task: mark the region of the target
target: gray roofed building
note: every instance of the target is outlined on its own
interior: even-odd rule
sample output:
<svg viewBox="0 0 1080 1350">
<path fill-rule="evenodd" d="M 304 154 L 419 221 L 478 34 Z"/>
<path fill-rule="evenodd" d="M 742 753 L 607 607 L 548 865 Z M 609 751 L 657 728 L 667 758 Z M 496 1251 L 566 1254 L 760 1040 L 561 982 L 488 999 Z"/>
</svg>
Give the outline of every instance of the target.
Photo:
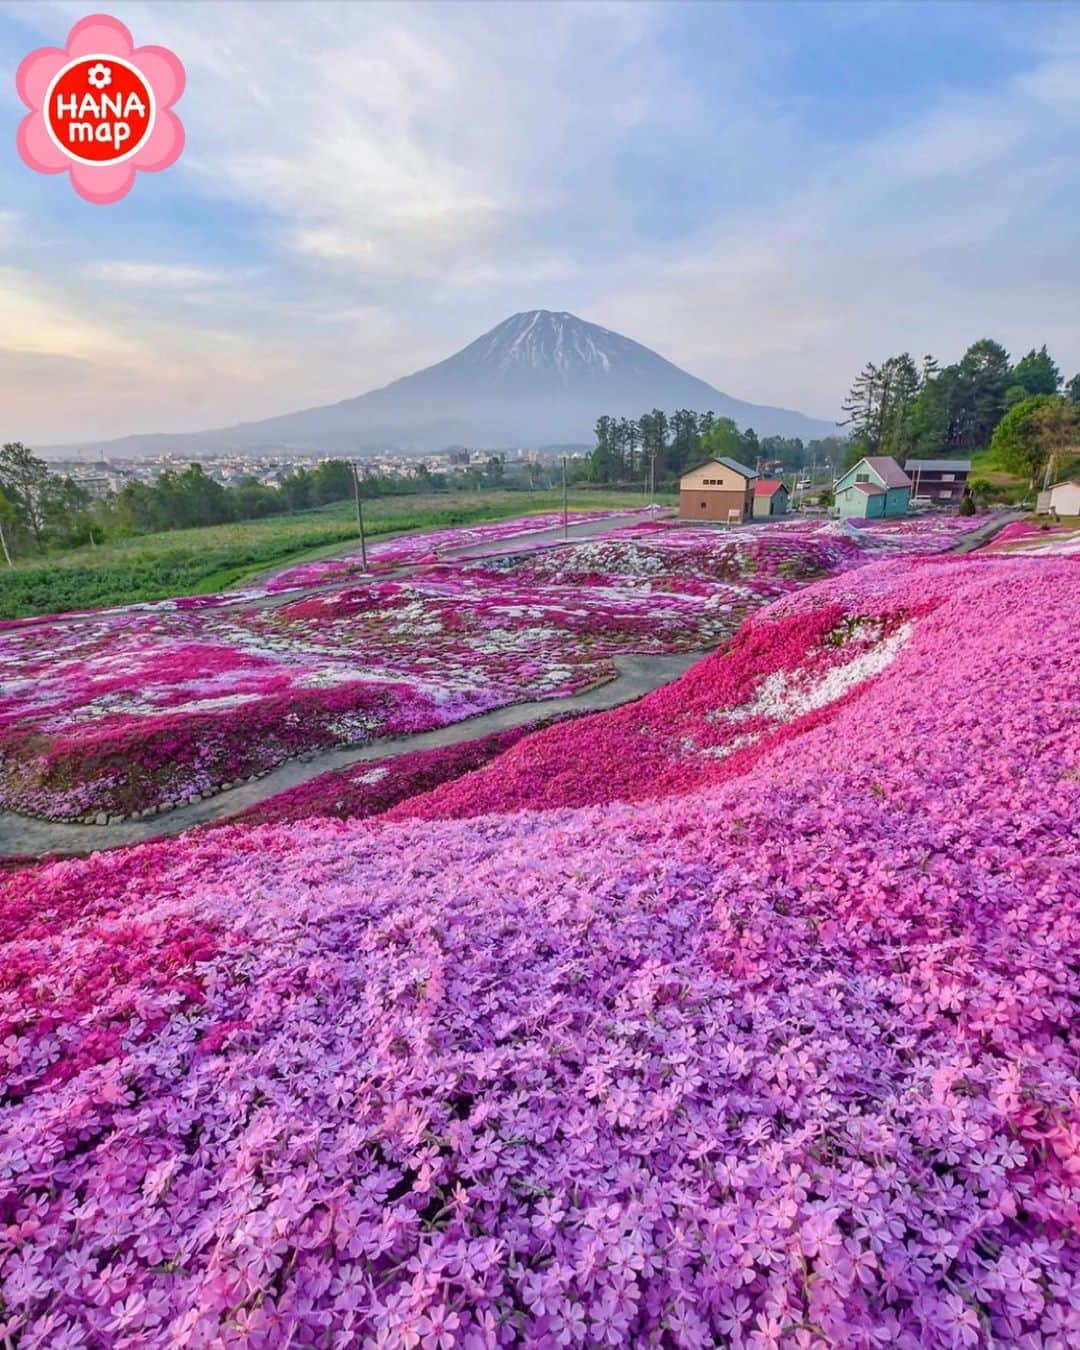
<svg viewBox="0 0 1080 1350">
<path fill-rule="evenodd" d="M 968 459 L 912 459 L 905 462 L 904 469 L 910 475 L 916 472 L 934 471 L 949 472 L 970 472 L 973 463 Z"/>
</svg>

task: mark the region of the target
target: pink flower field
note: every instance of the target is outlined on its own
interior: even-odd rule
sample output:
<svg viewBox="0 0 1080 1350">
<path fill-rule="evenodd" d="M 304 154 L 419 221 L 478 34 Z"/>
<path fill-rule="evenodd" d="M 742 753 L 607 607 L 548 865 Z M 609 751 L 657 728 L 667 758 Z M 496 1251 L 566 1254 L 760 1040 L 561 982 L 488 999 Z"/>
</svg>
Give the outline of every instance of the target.
<svg viewBox="0 0 1080 1350">
<path fill-rule="evenodd" d="M 369 571 L 378 574 L 402 567 L 419 565 L 437 561 L 444 552 L 485 547 L 490 544 L 502 545 L 509 541 L 530 542 L 530 536 L 558 529 L 562 524 L 562 513 L 546 512 L 523 517 L 469 526 L 457 526 L 411 534 L 371 544 L 367 549 Z M 270 593 L 351 578 L 364 572 L 360 553 L 357 549 L 339 556 L 297 565 L 280 571 L 267 582 Z M 656 513 L 657 508 L 646 507 L 635 509 L 576 510 L 568 516 L 573 524 L 637 515 L 647 518 Z"/>
<path fill-rule="evenodd" d="M 225 604 L 130 609 L 0 628 L 0 807 L 56 820 L 85 820 L 153 814 L 268 771 L 291 757 L 442 726 L 509 704 L 573 694 L 612 678 L 614 656 L 699 651 L 725 639 L 748 612 L 816 579 L 861 565 L 897 549 L 838 526 L 794 520 L 732 533 L 653 522 L 615 529 L 593 538 L 472 559 L 419 562 L 407 577 L 367 579 L 267 604 L 249 595 Z M 924 553 L 953 540 L 952 521 L 902 547 Z M 518 520 L 446 534 L 491 541 Z M 432 544 L 429 535 L 387 543 L 397 558 Z"/>
<path fill-rule="evenodd" d="M 6 1066 L 0 1116 L 0 1332 L 20 1350 L 157 1347 L 834 1346 L 1071 1348 L 1080 1342 L 1080 894 L 1077 870 L 1080 739 L 1075 641 L 1080 569 L 1071 557 L 925 557 L 903 546 L 846 563 L 821 559 L 823 579 L 809 584 L 760 559 L 713 584 L 747 621 L 677 682 L 623 708 L 477 747 L 466 760 L 409 765 L 414 795 L 343 800 L 324 782 L 310 805 L 366 819 L 269 818 L 0 876 L 0 1034 Z M 537 589 L 548 567 L 586 592 L 618 584 L 660 606 L 667 576 L 635 535 L 634 553 L 532 554 L 504 576 Z M 345 590 L 327 608 L 352 633 L 364 608 Z M 471 568 L 455 595 L 489 597 L 491 567 Z M 765 608 L 732 598 L 757 584 L 781 594 Z M 700 584 L 714 565 L 682 540 Z M 284 625 L 310 622 L 302 600 Z"/>
</svg>

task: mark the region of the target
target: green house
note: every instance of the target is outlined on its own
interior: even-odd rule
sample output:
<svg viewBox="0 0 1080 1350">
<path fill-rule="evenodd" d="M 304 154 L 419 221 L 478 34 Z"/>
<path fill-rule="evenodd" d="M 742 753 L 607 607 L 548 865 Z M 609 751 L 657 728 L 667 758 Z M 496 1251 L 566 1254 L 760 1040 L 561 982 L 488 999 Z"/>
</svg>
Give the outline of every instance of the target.
<svg viewBox="0 0 1080 1350">
<path fill-rule="evenodd" d="M 907 514 L 911 489 L 911 479 L 893 458 L 885 456 L 869 456 L 861 459 L 837 480 L 834 491 L 836 513 L 842 518 L 882 518 L 903 516 Z"/>
</svg>

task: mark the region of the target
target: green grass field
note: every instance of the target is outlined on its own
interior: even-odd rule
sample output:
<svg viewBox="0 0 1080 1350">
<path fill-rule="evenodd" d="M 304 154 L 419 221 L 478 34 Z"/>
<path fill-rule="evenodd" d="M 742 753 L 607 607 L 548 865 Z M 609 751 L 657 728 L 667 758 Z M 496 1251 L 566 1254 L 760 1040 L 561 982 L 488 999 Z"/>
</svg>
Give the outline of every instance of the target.
<svg viewBox="0 0 1080 1350">
<path fill-rule="evenodd" d="M 0 568 L 0 620 L 220 591 L 283 564 L 326 556 L 357 535 L 355 511 L 351 501 L 293 515 L 225 525 L 136 536 L 90 548 L 18 560 L 14 569 Z M 369 537 L 501 518 L 559 509 L 562 494 L 549 491 L 486 491 L 379 498 L 364 503 L 365 524 Z M 641 506 L 644 498 L 638 492 L 602 491 L 571 492 L 570 507 L 580 509 Z M 659 493 L 656 500 L 673 503 L 673 495 Z"/>
</svg>

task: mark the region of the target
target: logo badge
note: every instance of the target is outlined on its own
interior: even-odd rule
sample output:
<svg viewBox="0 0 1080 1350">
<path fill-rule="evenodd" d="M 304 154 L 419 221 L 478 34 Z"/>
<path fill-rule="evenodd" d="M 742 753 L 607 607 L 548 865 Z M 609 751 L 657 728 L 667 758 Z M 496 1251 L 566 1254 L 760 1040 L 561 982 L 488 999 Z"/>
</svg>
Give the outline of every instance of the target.
<svg viewBox="0 0 1080 1350">
<path fill-rule="evenodd" d="M 102 205 L 120 200 L 132 188 L 137 170 L 156 172 L 173 165 L 184 147 L 183 126 L 172 108 L 184 90 L 185 76 L 182 64 L 170 50 L 159 46 L 134 47 L 129 29 L 108 15 L 93 15 L 82 20 L 70 30 L 65 48 L 42 48 L 25 57 L 18 70 L 15 83 L 20 97 L 30 111 L 19 127 L 17 143 L 20 156 L 31 169 L 48 175 L 67 171 L 77 193 L 90 202 Z"/>
</svg>

